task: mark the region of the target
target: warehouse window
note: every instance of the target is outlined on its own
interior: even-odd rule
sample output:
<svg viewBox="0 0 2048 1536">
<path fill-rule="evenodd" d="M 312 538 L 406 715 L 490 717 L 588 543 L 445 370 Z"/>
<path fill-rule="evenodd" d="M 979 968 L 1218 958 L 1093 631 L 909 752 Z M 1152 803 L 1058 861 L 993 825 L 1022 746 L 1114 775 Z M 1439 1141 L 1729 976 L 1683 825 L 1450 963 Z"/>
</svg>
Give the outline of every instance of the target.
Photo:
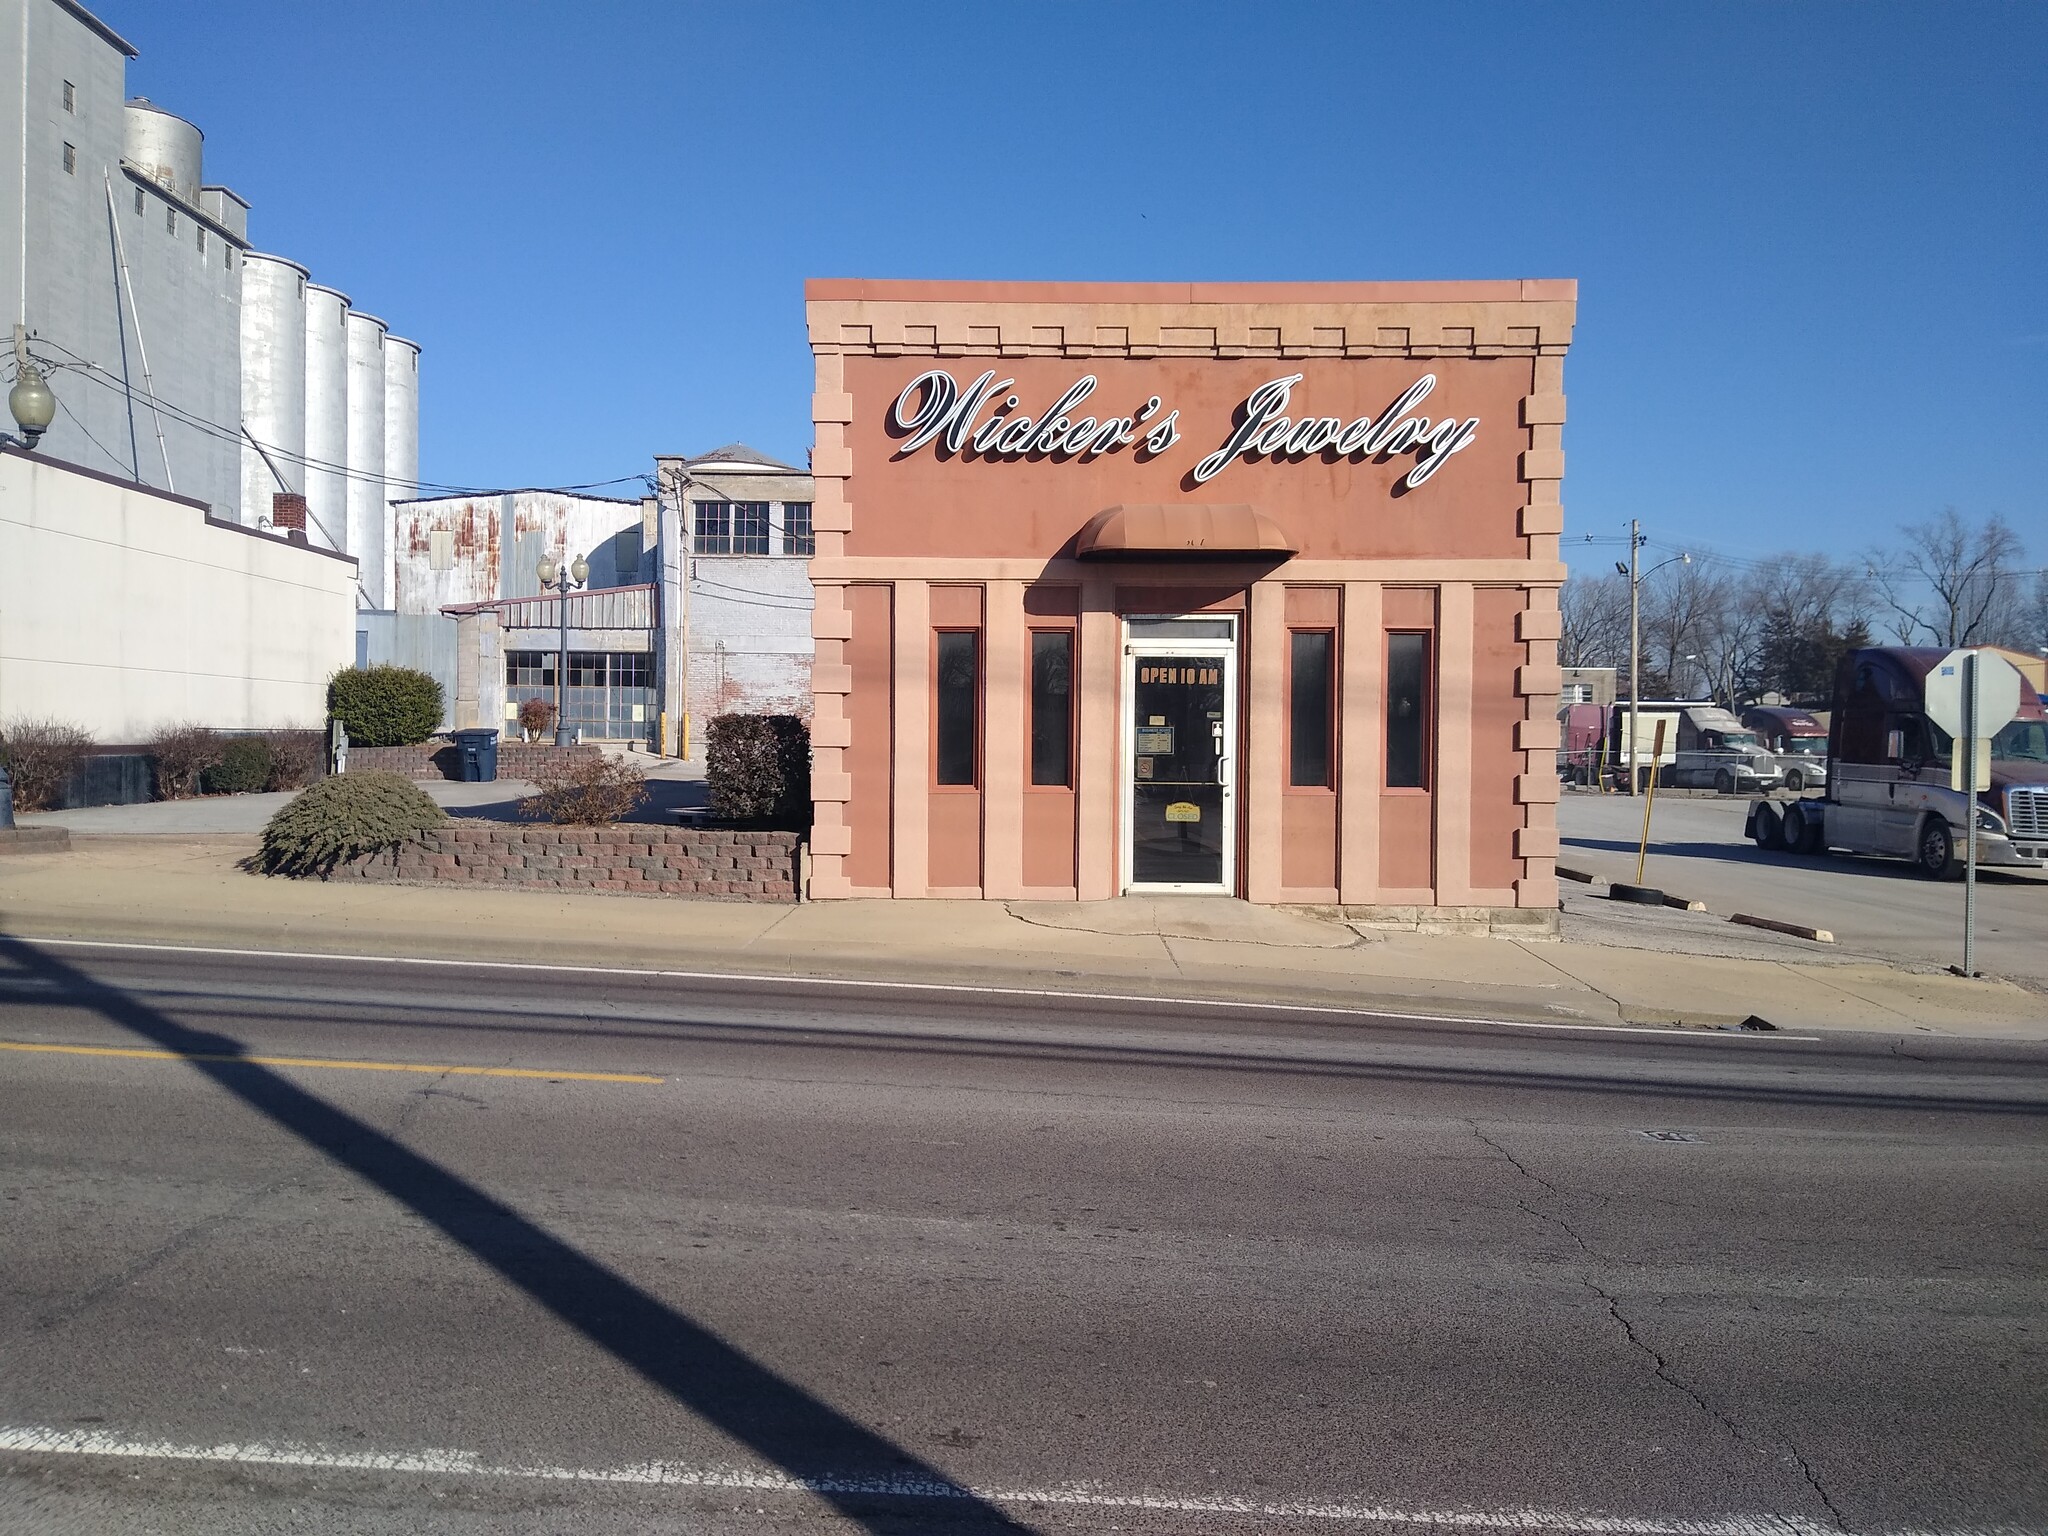
<svg viewBox="0 0 2048 1536">
<path fill-rule="evenodd" d="M 1332 657 L 1334 636 L 1330 630 L 1298 631 L 1291 633 L 1289 737 L 1289 786 L 1326 788 L 1331 786 L 1333 691 Z"/>
<path fill-rule="evenodd" d="M 1072 679 L 1073 631 L 1064 629 L 1031 632 L 1031 784 L 1039 786 L 1071 787 L 1072 781 L 1073 702 Z"/>
<path fill-rule="evenodd" d="M 729 503 L 699 501 L 693 503 L 693 545 L 696 554 L 725 554 L 731 552 L 732 536 Z"/>
<path fill-rule="evenodd" d="M 204 226 L 197 226 L 197 243 L 198 249 L 203 256 L 207 249 L 207 232 Z"/>
<path fill-rule="evenodd" d="M 177 228 L 177 215 L 175 209 L 167 206 L 165 210 L 165 226 L 167 233 L 175 235 Z"/>
<path fill-rule="evenodd" d="M 62 161 L 64 170 L 68 173 L 75 173 L 76 165 L 76 151 L 75 146 L 69 143 L 64 143 L 62 151 Z"/>
<path fill-rule="evenodd" d="M 738 554 L 765 555 L 770 552 L 770 504 L 766 502 L 737 502 L 732 504 L 734 524 L 732 552 Z"/>
<path fill-rule="evenodd" d="M 140 186 L 134 189 L 134 203 L 135 211 L 138 216 L 145 212 L 145 192 Z"/>
<path fill-rule="evenodd" d="M 935 783 L 942 786 L 972 787 L 978 784 L 979 632 L 974 630 L 945 630 L 936 634 Z"/>
<path fill-rule="evenodd" d="M 784 505 L 784 554 L 809 556 L 815 553 L 811 503 L 792 502 Z"/>
<path fill-rule="evenodd" d="M 1391 632 L 1388 636 L 1387 667 L 1387 786 L 1391 788 L 1429 788 L 1429 637 L 1427 633 Z"/>
<path fill-rule="evenodd" d="M 63 110 L 68 113 L 75 112 L 76 96 L 76 89 L 74 83 L 67 80 L 62 83 L 61 97 Z"/>
</svg>

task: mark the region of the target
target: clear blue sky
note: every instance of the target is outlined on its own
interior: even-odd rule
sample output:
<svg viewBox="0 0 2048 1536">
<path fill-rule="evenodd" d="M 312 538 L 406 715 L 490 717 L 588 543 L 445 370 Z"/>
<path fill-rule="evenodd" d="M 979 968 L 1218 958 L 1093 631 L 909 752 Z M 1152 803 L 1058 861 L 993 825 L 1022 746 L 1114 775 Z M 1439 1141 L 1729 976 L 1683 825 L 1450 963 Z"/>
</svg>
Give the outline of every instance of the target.
<svg viewBox="0 0 2048 1536">
<path fill-rule="evenodd" d="M 799 463 L 810 439 L 801 285 L 807 276 L 1292 280 L 1574 276 L 1581 283 L 1564 493 L 1572 533 L 1611 533 L 1636 514 L 1659 540 L 1753 555 L 1791 546 L 1856 548 L 1944 505 L 2005 516 L 2048 555 L 2048 5 L 760 4 L 400 0 L 98 0 L 99 13 L 140 48 L 130 86 L 205 128 L 208 175 L 250 198 L 257 247 L 291 256 L 423 345 L 422 470 L 428 480 L 472 485 L 567 484 L 647 472 L 655 451 L 696 451 L 737 438 Z"/>
</svg>

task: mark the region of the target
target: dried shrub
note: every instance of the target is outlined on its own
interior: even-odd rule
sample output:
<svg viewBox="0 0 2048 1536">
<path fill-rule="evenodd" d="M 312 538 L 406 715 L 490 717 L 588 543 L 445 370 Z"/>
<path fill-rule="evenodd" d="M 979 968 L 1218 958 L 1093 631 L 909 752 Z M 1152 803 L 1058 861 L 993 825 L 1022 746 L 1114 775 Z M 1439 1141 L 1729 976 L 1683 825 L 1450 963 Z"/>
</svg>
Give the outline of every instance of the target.
<svg viewBox="0 0 2048 1536">
<path fill-rule="evenodd" d="M 521 815 L 559 825 L 609 825 L 625 818 L 645 803 L 647 792 L 643 774 L 629 763 L 608 757 L 564 754 L 568 761 L 547 763 L 532 775 L 538 790 L 518 803 Z"/>
<path fill-rule="evenodd" d="M 706 739 L 706 772 L 710 811 L 720 820 L 770 822 L 780 829 L 802 831 L 809 827 L 811 813 L 810 748 L 807 722 L 794 715 L 724 714 L 710 721 Z"/>
<path fill-rule="evenodd" d="M 330 777 L 305 790 L 273 815 L 265 827 L 255 865 L 265 873 L 296 876 L 325 875 L 339 862 L 396 845 L 411 836 L 447 821 L 446 814 L 422 791 L 407 779 L 393 773 L 370 771 Z"/>
<path fill-rule="evenodd" d="M 440 682 L 428 673 L 402 666 L 380 665 L 363 668 L 341 669 L 329 679 L 327 703 L 330 715 L 341 720 L 353 744 L 368 747 L 402 746 L 420 743 L 434 735 L 440 724 L 444 700 Z"/>
<path fill-rule="evenodd" d="M 200 725 L 185 723 L 161 726 L 148 741 L 147 750 L 154 763 L 157 797 L 168 800 L 194 797 L 200 793 L 202 776 L 220 761 L 225 742 L 218 732 Z"/>
<path fill-rule="evenodd" d="M 13 780 L 13 802 L 18 810 L 38 810 L 52 807 L 68 779 L 81 767 L 94 744 L 91 734 L 75 726 L 49 718 L 15 718 L 0 728 L 0 756 Z"/>
<path fill-rule="evenodd" d="M 318 730 L 300 729 L 267 731 L 263 738 L 268 748 L 270 765 L 264 788 L 270 792 L 302 788 L 325 776 L 327 753 L 326 733 Z"/>
<path fill-rule="evenodd" d="M 237 735 L 226 738 L 222 745 L 218 761 L 201 774 L 201 787 L 207 794 L 242 794 L 259 792 L 266 788 L 271 774 L 271 752 L 266 740 L 260 736 Z"/>
<path fill-rule="evenodd" d="M 517 721 L 524 737 L 529 742 L 537 740 L 552 731 L 556 715 L 555 705 L 545 698 L 532 697 L 523 701 L 519 707 Z"/>
</svg>

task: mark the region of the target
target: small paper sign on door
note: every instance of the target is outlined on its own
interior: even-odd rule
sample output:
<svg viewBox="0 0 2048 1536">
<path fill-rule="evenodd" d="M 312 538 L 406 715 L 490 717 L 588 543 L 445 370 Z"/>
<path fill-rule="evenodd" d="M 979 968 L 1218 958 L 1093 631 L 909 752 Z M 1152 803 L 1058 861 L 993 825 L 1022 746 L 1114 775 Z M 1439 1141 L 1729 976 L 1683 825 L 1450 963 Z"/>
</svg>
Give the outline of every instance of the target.
<svg viewBox="0 0 2048 1536">
<path fill-rule="evenodd" d="M 1138 754 L 1149 755 L 1172 755 L 1174 750 L 1174 731 L 1172 727 L 1153 726 L 1149 727 L 1135 727 L 1135 749 Z"/>
<path fill-rule="evenodd" d="M 1165 809 L 1164 818 L 1167 823 L 1195 823 L 1201 820 L 1201 808 L 1194 803 L 1182 801 L 1169 804 Z"/>
</svg>

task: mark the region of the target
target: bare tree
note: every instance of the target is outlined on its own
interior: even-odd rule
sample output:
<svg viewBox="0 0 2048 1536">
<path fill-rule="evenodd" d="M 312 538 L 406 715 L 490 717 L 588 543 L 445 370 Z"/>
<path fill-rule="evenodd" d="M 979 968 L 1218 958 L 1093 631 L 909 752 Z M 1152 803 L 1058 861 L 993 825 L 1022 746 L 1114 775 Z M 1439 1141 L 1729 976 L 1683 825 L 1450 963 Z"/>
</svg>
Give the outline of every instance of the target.
<svg viewBox="0 0 2048 1536">
<path fill-rule="evenodd" d="M 1685 689 L 1696 680 L 1711 680 L 1711 666 L 1701 662 L 1713 652 L 1708 642 L 1713 627 L 1732 604 L 1734 594 L 1728 574 L 1708 557 L 1696 556 L 1689 562 L 1673 562 L 1643 581 L 1642 624 L 1644 664 L 1668 677 L 1676 688 Z"/>
<path fill-rule="evenodd" d="M 1567 667 L 1627 667 L 1629 607 L 1627 579 L 1621 575 L 1604 573 L 1590 576 L 1572 576 L 1559 591 L 1562 626 L 1559 647 L 1560 664 Z"/>
<path fill-rule="evenodd" d="M 1996 642 L 2021 627 L 2022 578 L 2014 568 L 2024 553 L 2018 535 L 1997 515 L 1973 529 L 1952 506 L 1930 521 L 1903 525 L 1901 547 L 1873 552 L 1869 564 L 1870 580 L 1887 623 L 1900 644 L 1921 643 L 1949 647 Z"/>
</svg>

